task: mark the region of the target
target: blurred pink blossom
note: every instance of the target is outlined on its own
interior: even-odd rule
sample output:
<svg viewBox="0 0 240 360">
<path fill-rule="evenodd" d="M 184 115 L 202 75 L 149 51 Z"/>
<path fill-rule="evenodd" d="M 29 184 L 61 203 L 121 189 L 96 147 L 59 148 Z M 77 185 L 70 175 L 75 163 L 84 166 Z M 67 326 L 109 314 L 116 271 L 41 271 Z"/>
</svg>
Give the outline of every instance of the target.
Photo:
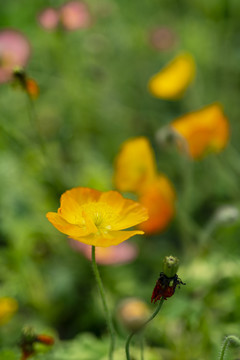
<svg viewBox="0 0 240 360">
<path fill-rule="evenodd" d="M 72 0 L 74 1 L 70 1 L 63 5 L 60 9 L 60 14 L 61 22 L 63 26 L 66 30 L 74 30 L 82 28 L 85 28 L 89 26 L 91 21 L 90 14 L 87 6 L 84 2 L 76 1 Z"/>
<path fill-rule="evenodd" d="M 121 244 L 104 248 L 105 247 L 96 247 L 96 252 L 95 254 L 96 258 L 96 262 L 101 265 L 107 265 L 122 264 L 131 262 L 138 256 L 138 251 L 137 246 L 128 242 L 123 242 Z M 91 260 L 91 246 L 80 242 L 73 239 L 69 239 L 70 245 L 73 249 L 82 253 L 87 259 Z"/>
<path fill-rule="evenodd" d="M 50 7 L 45 9 L 39 14 L 38 19 L 40 25 L 47 30 L 53 30 L 57 28 L 59 21 L 59 13 L 57 9 L 51 8 Z"/>
<path fill-rule="evenodd" d="M 6 82 L 11 79 L 12 74 L 14 67 L 24 67 L 27 63 L 31 53 L 30 44 L 26 37 L 18 31 L 11 29 L 7 29 L 0 31 L 0 83 Z"/>
<path fill-rule="evenodd" d="M 170 28 L 166 27 L 160 27 L 153 29 L 150 34 L 150 39 L 149 39 L 152 46 L 156 49 L 162 51 L 167 50 L 171 48 L 175 45 L 176 41 L 176 36 L 175 34 Z"/>
</svg>

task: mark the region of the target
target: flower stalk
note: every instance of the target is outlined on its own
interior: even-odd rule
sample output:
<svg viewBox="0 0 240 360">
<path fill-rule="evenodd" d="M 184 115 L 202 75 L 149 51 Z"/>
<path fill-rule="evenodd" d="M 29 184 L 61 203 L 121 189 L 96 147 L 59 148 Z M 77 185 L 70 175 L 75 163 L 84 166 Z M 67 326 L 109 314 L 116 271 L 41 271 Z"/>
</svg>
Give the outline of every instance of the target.
<svg viewBox="0 0 240 360">
<path fill-rule="evenodd" d="M 154 319 L 161 309 L 164 301 L 165 300 L 162 296 L 162 298 L 158 304 L 157 308 L 155 310 L 151 316 L 143 323 L 141 327 L 140 327 L 136 330 L 131 333 L 128 338 L 126 342 L 125 350 L 126 354 L 126 358 L 127 360 L 131 360 L 130 355 L 130 344 L 132 339 L 135 334 L 143 330 L 148 323 Z"/>
<path fill-rule="evenodd" d="M 115 345 L 115 333 L 111 315 L 109 309 L 107 305 L 105 293 L 103 285 L 98 268 L 96 263 L 95 254 L 95 246 L 92 246 L 92 264 L 93 270 L 99 289 L 102 301 L 106 319 L 107 324 L 110 334 L 111 339 L 109 351 L 109 360 L 113 360 L 113 356 Z"/>
<path fill-rule="evenodd" d="M 240 339 L 237 337 L 233 335 L 230 335 L 226 337 L 223 343 L 222 348 L 220 352 L 219 360 L 224 360 L 228 346 L 231 344 L 233 344 L 237 346 L 240 346 Z"/>
</svg>

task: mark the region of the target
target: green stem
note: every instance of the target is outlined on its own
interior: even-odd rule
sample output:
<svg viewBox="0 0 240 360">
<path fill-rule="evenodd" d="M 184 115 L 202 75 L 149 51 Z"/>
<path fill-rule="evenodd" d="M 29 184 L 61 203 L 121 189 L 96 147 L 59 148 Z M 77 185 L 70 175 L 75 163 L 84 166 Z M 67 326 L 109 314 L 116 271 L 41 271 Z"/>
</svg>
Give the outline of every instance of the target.
<svg viewBox="0 0 240 360">
<path fill-rule="evenodd" d="M 129 336 L 126 342 L 125 350 L 126 352 L 126 356 L 127 360 L 131 360 L 130 356 L 130 352 L 129 347 L 130 347 L 130 343 L 133 337 L 136 333 L 140 331 L 158 314 L 163 304 L 164 300 L 164 298 L 162 298 L 159 303 L 156 309 L 152 315 L 151 315 L 149 319 L 144 322 L 140 328 L 132 332 Z"/>
<path fill-rule="evenodd" d="M 223 343 L 222 348 L 220 354 L 219 360 L 224 360 L 225 354 L 228 347 L 230 343 L 232 343 L 238 346 L 240 346 L 240 339 L 233 335 L 230 335 L 226 337 Z"/>
<path fill-rule="evenodd" d="M 144 360 L 144 341 L 143 336 L 140 335 L 140 348 L 141 354 L 140 352 L 141 356 L 141 360 Z"/>
<path fill-rule="evenodd" d="M 94 273 L 99 289 L 105 313 L 106 319 L 107 324 L 110 332 L 111 340 L 109 352 L 109 360 L 113 360 L 113 355 L 115 344 L 115 333 L 114 329 L 111 315 L 107 305 L 104 288 L 103 289 L 103 284 L 98 269 L 95 258 L 95 246 L 92 246 L 92 264 Z"/>
</svg>

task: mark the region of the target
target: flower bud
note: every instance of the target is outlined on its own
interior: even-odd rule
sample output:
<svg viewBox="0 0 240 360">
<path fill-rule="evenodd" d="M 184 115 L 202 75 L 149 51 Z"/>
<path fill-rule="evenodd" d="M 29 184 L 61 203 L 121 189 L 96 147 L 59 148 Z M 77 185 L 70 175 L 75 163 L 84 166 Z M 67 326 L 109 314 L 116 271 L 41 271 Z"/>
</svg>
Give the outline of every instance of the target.
<svg viewBox="0 0 240 360">
<path fill-rule="evenodd" d="M 176 257 L 170 256 L 166 256 L 163 261 L 163 273 L 169 278 L 170 278 L 174 277 L 178 270 L 179 266 L 179 259 Z"/>
</svg>

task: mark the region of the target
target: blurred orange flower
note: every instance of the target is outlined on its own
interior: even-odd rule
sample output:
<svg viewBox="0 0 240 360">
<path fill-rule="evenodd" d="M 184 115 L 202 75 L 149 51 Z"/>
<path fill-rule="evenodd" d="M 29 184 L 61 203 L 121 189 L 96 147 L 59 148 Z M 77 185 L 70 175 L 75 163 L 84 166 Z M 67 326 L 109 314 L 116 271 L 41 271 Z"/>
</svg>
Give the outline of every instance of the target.
<svg viewBox="0 0 240 360">
<path fill-rule="evenodd" d="M 37 99 L 37 98 L 39 94 L 39 87 L 37 83 L 34 79 L 28 77 L 25 70 L 21 67 L 15 67 L 13 71 L 13 83 L 12 81 L 13 86 L 19 87 L 28 94 L 28 96 L 32 99 Z"/>
<path fill-rule="evenodd" d="M 37 83 L 34 79 L 30 78 L 27 78 L 26 81 L 26 90 L 29 96 L 33 99 L 34 99 L 38 98 L 39 94 L 39 87 Z"/>
<path fill-rule="evenodd" d="M 148 234 L 153 234 L 159 232 L 165 228 L 173 217 L 175 210 L 175 200 L 176 196 L 172 185 L 168 179 L 164 175 L 159 175 L 152 184 L 145 188 L 145 191 L 139 197 L 139 202 L 148 209 L 149 219 L 139 225 L 139 228 Z"/>
<path fill-rule="evenodd" d="M 4 297 L 0 298 L 0 325 L 3 325 L 9 321 L 18 308 L 18 304 L 16 300 L 12 298 L 8 297 Z"/>
<path fill-rule="evenodd" d="M 195 63 L 193 58 L 189 53 L 184 53 L 177 56 L 169 63 L 158 73 L 153 76 L 150 80 L 148 86 L 150 91 L 153 96 L 164 99 L 177 99 L 181 97 L 184 93 L 187 88 L 192 81 L 195 75 Z"/>
<path fill-rule="evenodd" d="M 46 215 L 49 221 L 61 232 L 68 235 L 74 239 L 90 245 L 104 247 L 118 244 L 137 234 L 143 234 L 143 231 L 136 230 L 128 231 L 121 231 L 136 225 L 148 219 L 147 210 L 140 204 L 134 201 L 122 197 L 122 195 L 115 191 L 103 192 L 88 188 L 81 187 L 77 187 L 65 192 L 61 197 L 61 205 L 57 213 L 50 212 Z"/>
<path fill-rule="evenodd" d="M 155 157 L 149 141 L 144 137 L 138 137 L 138 138 L 127 140 L 123 144 L 119 154 L 116 159 L 115 168 L 114 183 L 118 190 L 132 192 L 138 195 L 138 201 L 148 209 L 149 219 L 141 224 L 139 228 L 149 234 L 156 233 L 164 229 L 173 217 L 175 210 L 175 192 L 173 187 L 169 180 L 163 175 L 158 175 Z"/>
<path fill-rule="evenodd" d="M 220 152 L 227 144 L 229 137 L 229 123 L 227 118 L 224 114 L 221 105 L 217 103 L 214 103 L 199 110 L 185 115 L 172 122 L 171 126 L 183 139 L 186 143 L 190 155 L 193 159 L 197 159 L 209 152 Z M 184 147 L 180 138 L 179 145 L 180 147 Z"/>
<path fill-rule="evenodd" d="M 114 182 L 117 189 L 124 192 L 133 192 L 138 193 L 141 189 L 145 185 L 152 182 L 156 175 L 156 166 L 155 157 L 153 151 L 149 142 L 147 138 L 143 137 L 137 137 L 124 142 L 118 155 L 115 162 L 115 171 Z"/>
</svg>

